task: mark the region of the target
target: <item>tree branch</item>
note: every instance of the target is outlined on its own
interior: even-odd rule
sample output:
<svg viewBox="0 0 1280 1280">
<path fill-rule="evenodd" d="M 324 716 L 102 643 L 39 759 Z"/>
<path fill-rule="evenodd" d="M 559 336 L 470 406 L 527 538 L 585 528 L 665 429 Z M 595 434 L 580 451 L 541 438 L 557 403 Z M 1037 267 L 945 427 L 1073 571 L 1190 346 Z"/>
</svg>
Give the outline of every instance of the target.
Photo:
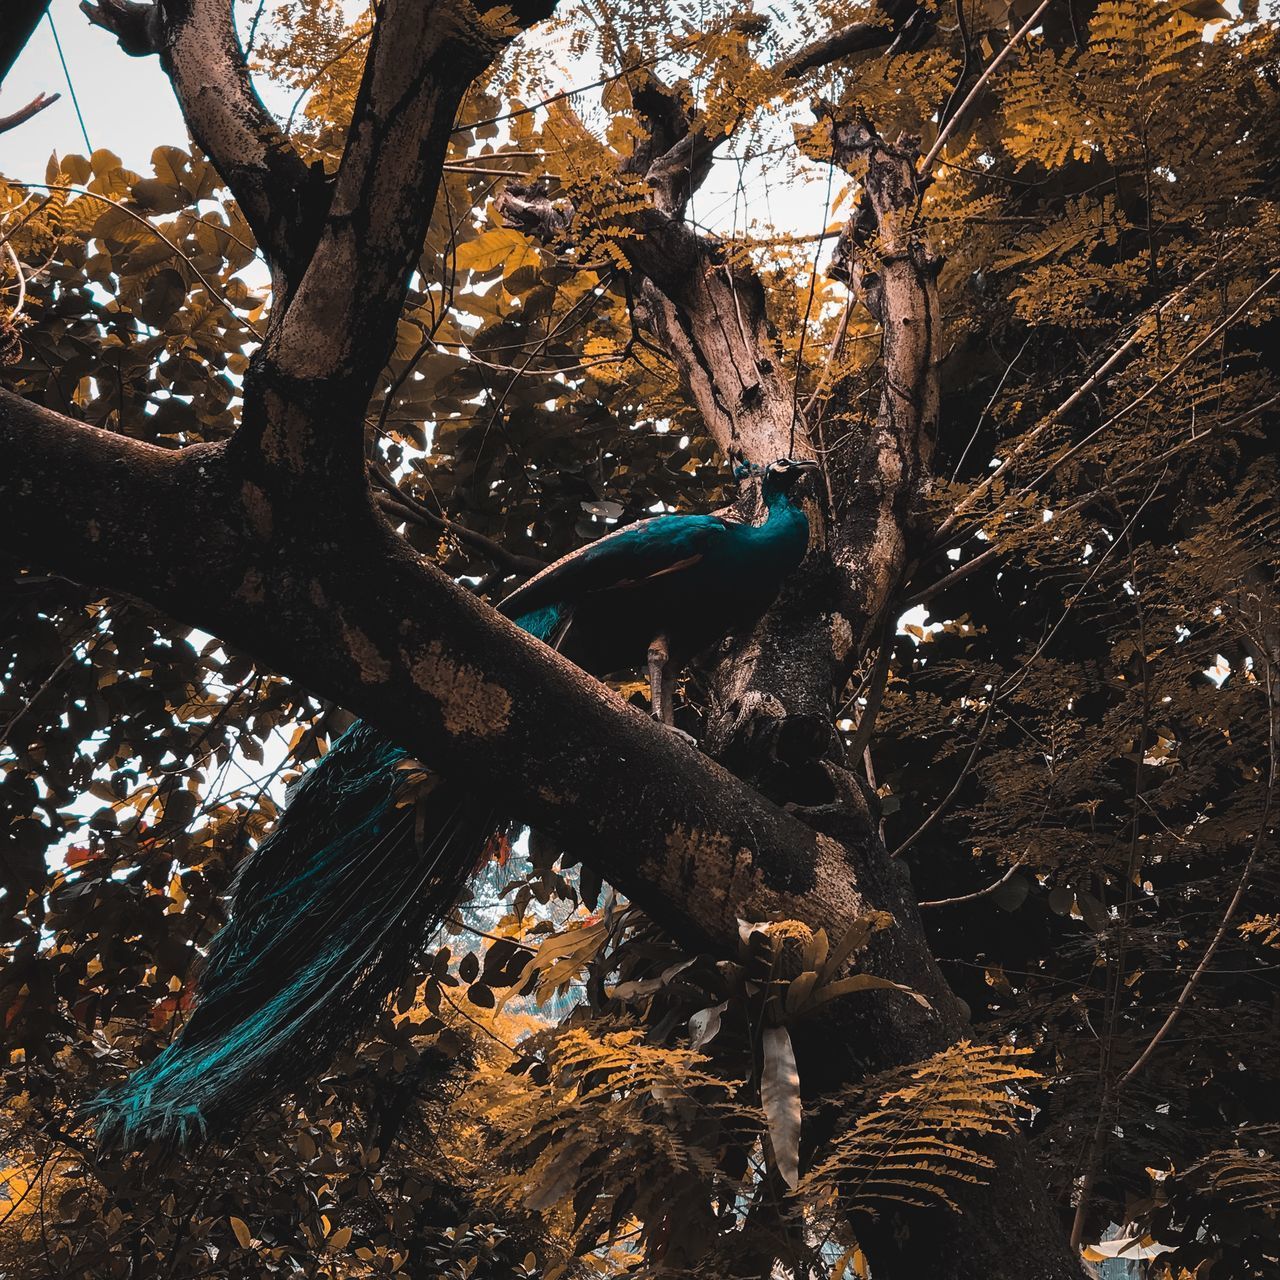
<svg viewBox="0 0 1280 1280">
<path fill-rule="evenodd" d="M 192 134 L 234 194 L 271 268 L 277 307 L 295 285 L 311 255 L 328 194 L 323 169 L 308 167 L 276 124 L 257 94 L 240 47 L 230 0 L 160 0 L 150 5 L 128 0 L 81 0 L 81 9 L 92 22 L 112 32 L 126 53 L 139 57 L 158 52 Z"/>
<path fill-rule="evenodd" d="M 41 93 L 22 108 L 8 116 L 0 117 L 0 135 L 19 126 L 59 100 L 61 94 L 56 92 L 52 94 Z"/>
<path fill-rule="evenodd" d="M 438 532 L 449 533 L 459 541 L 484 555 L 495 565 L 513 574 L 528 575 L 539 571 L 548 565 L 544 560 L 511 552 L 499 543 L 457 522 L 434 512 L 399 487 L 391 476 L 382 468 L 374 467 L 371 472 L 383 491 L 378 497 L 379 506 L 396 521 L 403 519 Z"/>
<path fill-rule="evenodd" d="M 931 463 L 938 428 L 941 327 L 936 281 L 941 262 L 929 252 L 914 222 L 923 182 L 916 170 L 917 141 L 903 136 L 891 147 L 864 121 L 832 120 L 832 142 L 838 164 L 862 176 L 863 194 L 847 243 L 862 257 L 873 255 L 877 263 L 872 286 L 864 269 L 862 288 L 873 288 L 882 329 L 884 375 L 878 412 L 869 429 L 844 431 L 846 443 L 827 459 L 828 473 L 844 505 L 838 514 L 833 553 L 844 574 L 859 586 L 857 608 L 849 620 L 857 650 L 864 647 L 879 616 L 887 606 L 908 560 L 908 543 L 916 537 L 922 503 L 932 478 Z"/>
<path fill-rule="evenodd" d="M 793 53 L 779 64 L 778 69 L 785 78 L 794 79 L 808 71 L 856 54 L 886 47 L 889 53 L 907 52 L 922 46 L 932 33 L 936 24 L 936 15 L 911 0 L 880 0 L 880 21 L 853 23 L 836 30 Z"/>
<path fill-rule="evenodd" d="M 738 919 L 798 918 L 840 937 L 854 917 L 874 906 L 903 922 L 872 962 L 930 997 L 932 1012 L 895 1000 L 878 1014 L 923 1054 L 958 1034 L 961 1013 L 924 946 L 904 884 L 872 854 L 870 817 L 861 801 L 832 836 L 806 827 L 499 615 L 407 546 L 371 508 L 279 504 L 238 470 L 235 453 L 222 444 L 167 451 L 76 422 L 0 392 L 0 539 L 21 560 L 135 597 L 214 634 L 366 718 L 428 762 L 493 793 L 519 817 L 557 836 L 686 943 L 730 955 L 738 948 Z"/>
<path fill-rule="evenodd" d="M 378 17 L 332 199 L 315 250 L 295 294 L 277 320 L 249 381 L 262 400 L 255 407 L 246 402 L 245 420 L 235 447 L 251 453 L 283 480 L 306 472 L 309 482 L 363 484 L 364 411 L 402 309 L 410 275 L 418 264 L 458 106 L 467 88 L 515 33 L 503 24 L 506 7 L 489 14 L 454 0 L 385 0 Z M 548 13 L 551 6 L 530 0 L 516 9 L 524 21 Z"/>
</svg>

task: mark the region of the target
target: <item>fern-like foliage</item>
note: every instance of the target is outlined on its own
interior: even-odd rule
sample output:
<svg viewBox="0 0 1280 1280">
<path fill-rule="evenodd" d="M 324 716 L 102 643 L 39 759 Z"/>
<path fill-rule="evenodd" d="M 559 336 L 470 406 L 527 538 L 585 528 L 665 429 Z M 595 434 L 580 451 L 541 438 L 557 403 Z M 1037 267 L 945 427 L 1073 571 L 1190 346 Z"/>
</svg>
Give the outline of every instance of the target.
<svg viewBox="0 0 1280 1280">
<path fill-rule="evenodd" d="M 836 1190 L 844 1203 L 873 1216 L 895 1202 L 927 1207 L 940 1203 L 957 1208 L 953 1195 L 958 1185 L 983 1183 L 994 1162 L 984 1147 L 988 1140 L 1013 1133 L 1020 1115 L 1032 1109 L 1019 1090 L 1041 1076 L 1025 1064 L 1028 1051 L 1004 1045 L 985 1045 L 962 1041 L 919 1064 L 881 1077 L 841 1099 L 846 1115 L 822 1157 L 802 1181 L 802 1190 L 812 1195 Z"/>
<path fill-rule="evenodd" d="M 687 1049 L 645 1044 L 643 1030 L 597 1027 L 569 1028 L 549 1038 L 544 1062 L 521 1075 L 496 1070 L 483 1077 L 465 1098 L 468 1116 L 490 1136 L 493 1158 L 507 1171 L 493 1184 L 497 1197 L 511 1206 L 545 1214 L 573 1250 L 609 1247 L 625 1235 L 633 1261 L 651 1248 L 670 1267 L 695 1260 L 720 1228 L 746 1184 L 747 1154 L 764 1125 L 758 1110 L 740 1098 L 742 1086 L 709 1069 L 707 1057 Z"/>
</svg>

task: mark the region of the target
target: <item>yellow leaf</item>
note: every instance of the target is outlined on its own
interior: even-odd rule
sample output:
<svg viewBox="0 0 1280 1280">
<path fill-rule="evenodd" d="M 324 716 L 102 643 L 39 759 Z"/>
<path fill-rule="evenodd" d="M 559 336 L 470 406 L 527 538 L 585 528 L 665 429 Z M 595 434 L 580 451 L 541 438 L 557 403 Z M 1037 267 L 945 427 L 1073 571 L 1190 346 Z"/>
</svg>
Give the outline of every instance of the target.
<svg viewBox="0 0 1280 1280">
<path fill-rule="evenodd" d="M 353 1233 L 351 1227 L 342 1227 L 334 1233 L 329 1242 L 328 1246 L 334 1250 L 340 1250 L 345 1249 L 351 1239 Z"/>
<path fill-rule="evenodd" d="M 241 1218 L 234 1216 L 229 1216 L 229 1223 L 238 1242 L 242 1248 L 249 1248 L 252 1241 L 252 1234 L 246 1222 Z"/>
<path fill-rule="evenodd" d="M 535 252 L 526 236 L 507 228 L 494 228 L 458 245 L 456 251 L 457 268 L 479 272 L 487 272 L 502 267 L 504 275 L 508 275 L 520 266 L 535 260 Z"/>
</svg>

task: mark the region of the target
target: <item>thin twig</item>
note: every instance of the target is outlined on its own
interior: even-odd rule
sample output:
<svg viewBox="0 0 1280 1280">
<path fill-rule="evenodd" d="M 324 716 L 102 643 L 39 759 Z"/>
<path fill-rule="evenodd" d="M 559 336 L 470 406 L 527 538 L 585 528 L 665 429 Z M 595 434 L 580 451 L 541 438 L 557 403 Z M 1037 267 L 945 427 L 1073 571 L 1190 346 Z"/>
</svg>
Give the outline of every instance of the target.
<svg viewBox="0 0 1280 1280">
<path fill-rule="evenodd" d="M 960 517 L 994 486 L 1041 434 L 1061 421 L 1072 408 L 1101 384 L 1130 350 L 1144 339 L 1151 330 L 1149 326 L 1169 308 L 1182 300 L 1189 291 L 1217 269 L 1216 265 L 1203 269 L 1197 276 L 1135 319 L 1133 331 L 1092 374 L 1053 411 L 1043 419 L 1018 442 L 999 466 L 963 498 L 937 529 L 934 540 L 936 544 L 954 528 Z"/>
<path fill-rule="evenodd" d="M 938 822 L 960 790 L 975 762 L 991 722 L 997 703 L 997 696 L 993 695 L 968 758 L 947 794 L 923 822 L 890 853 L 892 857 L 899 857 Z"/>
<path fill-rule="evenodd" d="M 816 384 L 813 392 L 803 407 L 803 416 L 808 419 L 819 399 L 830 372 L 844 345 L 851 314 L 855 303 L 855 294 L 850 290 L 835 333 L 829 348 L 827 358 Z"/>
<path fill-rule="evenodd" d="M 1167 1017 L 1140 1055 L 1120 1078 L 1117 1089 L 1125 1087 L 1150 1060 L 1156 1050 L 1186 1009 L 1191 997 L 1207 970 L 1226 935 L 1247 891 L 1267 833 L 1277 780 L 1277 730 L 1272 669 L 1268 663 L 1266 674 L 1266 687 L 1268 703 L 1269 743 L 1269 774 L 1263 810 L 1253 844 L 1237 885 L 1216 932 L 1198 964 L 1179 994 Z"/>
<path fill-rule="evenodd" d="M 1020 860 L 1010 865 L 1008 869 L 1000 878 L 981 889 L 967 894 L 937 900 L 921 901 L 916 905 L 920 908 L 933 908 L 947 906 L 977 900 L 989 895 L 1008 882 L 1023 865 Z"/>
<path fill-rule="evenodd" d="M 17 280 L 18 294 L 17 302 L 11 309 L 9 318 L 10 322 L 23 314 L 26 295 L 26 277 L 20 261 L 9 240 L 5 239 L 4 248 L 13 268 Z"/>
<path fill-rule="evenodd" d="M 976 82 L 959 107 L 942 128 L 933 146 L 921 165 L 921 170 L 927 173 L 957 124 L 989 79 L 1019 42 L 1036 24 L 1053 0 L 1042 0 L 1042 2 L 1023 25 L 996 56 Z"/>
<path fill-rule="evenodd" d="M 1059 457 L 1048 464 L 1034 480 L 1020 490 L 1018 497 L 1032 492 L 1061 465 L 1077 454 L 1096 438 L 1139 405 L 1192 360 L 1200 350 L 1231 325 L 1269 288 L 1280 278 L 1280 267 L 1246 297 L 1239 306 L 1187 352 L 1167 371 L 1123 408 L 1115 413 Z"/>
<path fill-rule="evenodd" d="M 49 106 L 58 101 L 61 95 L 57 92 L 47 95 L 42 92 L 28 104 L 17 111 L 5 117 L 0 117 L 0 134 L 7 132 L 24 123 Z"/>
<path fill-rule="evenodd" d="M 418 500 L 402 491 L 391 476 L 380 466 L 375 464 L 370 471 L 385 492 L 379 496 L 379 505 L 392 507 L 392 514 L 399 514 L 410 522 L 419 524 L 438 532 L 448 532 L 514 574 L 528 574 L 546 568 L 546 562 L 538 558 L 512 552 L 494 540 L 431 510 Z"/>
<path fill-rule="evenodd" d="M 888 679 L 895 636 L 892 626 L 892 619 L 887 619 L 882 628 L 882 636 L 875 663 L 868 679 L 868 692 L 849 751 L 850 759 L 857 760 L 868 749 Z"/>
<path fill-rule="evenodd" d="M 936 581 L 921 589 L 901 602 L 899 606 L 902 612 L 907 612 L 916 607 L 927 602 L 942 592 L 981 569 L 1001 554 L 1001 548 L 993 545 Z"/>
</svg>

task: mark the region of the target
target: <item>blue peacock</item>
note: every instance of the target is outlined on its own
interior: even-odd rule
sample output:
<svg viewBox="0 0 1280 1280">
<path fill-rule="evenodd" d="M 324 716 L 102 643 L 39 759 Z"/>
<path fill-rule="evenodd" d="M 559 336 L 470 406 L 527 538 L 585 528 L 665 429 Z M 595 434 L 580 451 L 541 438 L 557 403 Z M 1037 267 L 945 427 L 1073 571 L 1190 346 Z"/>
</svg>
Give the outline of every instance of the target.
<svg viewBox="0 0 1280 1280">
<path fill-rule="evenodd" d="M 402 983 L 474 873 L 503 817 L 475 788 L 434 774 L 408 806 L 401 802 L 408 753 L 369 725 L 358 721 L 292 790 L 277 828 L 246 861 L 232 888 L 228 921 L 212 941 L 198 978 L 196 1007 L 176 1038 L 156 1058 L 95 1104 L 100 1138 L 132 1145 L 154 1140 L 176 1145 L 227 1128 L 323 1068 L 370 1020 Z M 763 469 L 759 482 L 766 518 L 756 526 L 709 514 L 665 515 L 631 524 L 562 558 L 516 589 L 499 608 L 519 626 L 598 677 L 631 668 L 647 668 L 654 714 L 671 726 L 674 673 L 725 635 L 749 627 L 769 607 L 806 552 L 809 526 L 794 486 L 815 463 L 783 458 Z"/>
</svg>

